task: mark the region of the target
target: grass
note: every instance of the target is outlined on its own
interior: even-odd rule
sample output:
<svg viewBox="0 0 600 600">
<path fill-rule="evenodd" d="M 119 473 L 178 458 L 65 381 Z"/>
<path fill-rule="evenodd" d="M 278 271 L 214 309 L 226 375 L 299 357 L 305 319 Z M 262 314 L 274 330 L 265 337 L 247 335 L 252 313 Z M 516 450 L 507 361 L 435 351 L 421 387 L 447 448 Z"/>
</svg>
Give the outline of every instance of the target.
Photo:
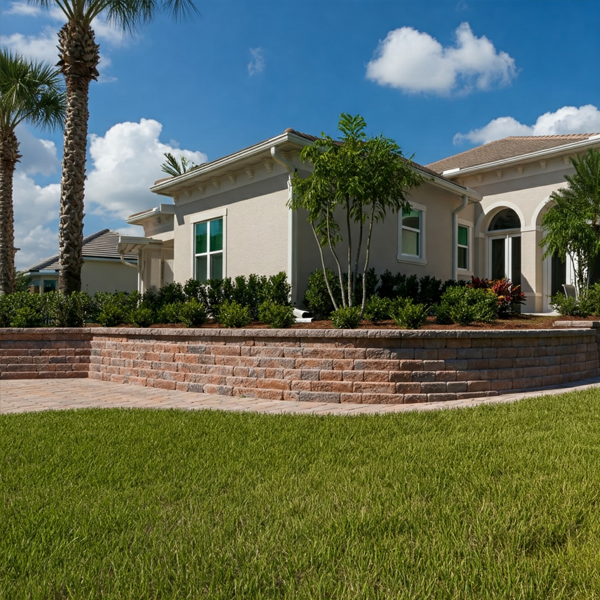
<svg viewBox="0 0 600 600">
<path fill-rule="evenodd" d="M 116 598 L 214 599 L 247 598 L 435 598 L 600 598 L 600 395 L 590 391 L 458 411 L 354 417 L 277 416 L 211 412 L 120 410 L 93 410 L 0 416 L 0 599 Z"/>
</svg>

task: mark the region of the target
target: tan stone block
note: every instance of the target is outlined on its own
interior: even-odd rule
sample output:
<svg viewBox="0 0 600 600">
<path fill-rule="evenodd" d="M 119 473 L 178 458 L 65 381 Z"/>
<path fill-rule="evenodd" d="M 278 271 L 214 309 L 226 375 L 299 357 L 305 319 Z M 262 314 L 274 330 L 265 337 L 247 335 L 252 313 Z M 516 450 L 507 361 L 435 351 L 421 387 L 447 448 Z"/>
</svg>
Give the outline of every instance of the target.
<svg viewBox="0 0 600 600">
<path fill-rule="evenodd" d="M 446 393 L 447 389 L 447 382 L 421 382 L 421 393 L 433 394 L 434 393 Z"/>
<path fill-rule="evenodd" d="M 353 370 L 355 361 L 350 359 L 333 359 L 333 370 L 340 370 L 344 371 L 349 370 Z"/>
<path fill-rule="evenodd" d="M 331 381 L 316 381 L 311 383 L 311 391 L 320 392 L 353 393 L 353 382 Z"/>
<path fill-rule="evenodd" d="M 362 393 L 362 404 L 402 404 L 404 401 L 404 396 L 397 394 L 390 394 L 368 393 Z"/>
<path fill-rule="evenodd" d="M 403 403 L 406 404 L 420 403 L 427 402 L 427 394 L 406 394 L 403 399 Z"/>
<path fill-rule="evenodd" d="M 294 391 L 310 391 L 312 387 L 312 381 L 291 380 L 291 390 Z"/>
<path fill-rule="evenodd" d="M 283 379 L 263 379 L 261 378 L 256 380 L 256 387 L 266 389 L 287 390 L 291 390 L 291 381 Z"/>
<path fill-rule="evenodd" d="M 442 382 L 456 381 L 456 371 L 436 371 L 435 374 L 435 381 Z"/>
<path fill-rule="evenodd" d="M 396 392 L 396 385 L 398 385 L 394 383 L 374 382 L 352 382 L 353 388 L 354 393 L 381 393 L 385 394 L 387 393 L 392 394 Z"/>
<path fill-rule="evenodd" d="M 378 382 L 386 382 L 390 381 L 390 371 L 380 371 L 368 370 L 360 372 L 365 374 L 364 375 L 363 381 Z"/>
<path fill-rule="evenodd" d="M 348 403 L 361 404 L 362 400 L 363 394 L 353 394 L 355 393 L 349 394 L 343 393 L 340 395 L 340 399 L 341 403 Z"/>
<path fill-rule="evenodd" d="M 447 390 L 449 393 L 466 392 L 467 390 L 467 383 L 466 381 L 462 381 L 460 382 L 448 382 L 447 385 Z"/>
<path fill-rule="evenodd" d="M 467 381 L 467 392 L 474 392 L 487 391 L 491 389 L 491 385 L 489 381 Z"/>
<path fill-rule="evenodd" d="M 344 381 L 363 381 L 364 377 L 365 371 L 343 370 L 342 373 Z"/>
</svg>

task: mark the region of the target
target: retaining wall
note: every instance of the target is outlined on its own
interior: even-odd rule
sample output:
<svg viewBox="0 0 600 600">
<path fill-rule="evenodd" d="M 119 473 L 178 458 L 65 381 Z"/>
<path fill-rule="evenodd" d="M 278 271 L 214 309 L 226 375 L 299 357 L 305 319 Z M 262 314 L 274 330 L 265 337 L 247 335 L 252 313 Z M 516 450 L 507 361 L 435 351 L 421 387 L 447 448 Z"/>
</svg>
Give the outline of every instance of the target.
<svg viewBox="0 0 600 600">
<path fill-rule="evenodd" d="M 287 400 L 368 403 L 407 403 L 468 398 L 573 382 L 597 376 L 599 369 L 597 329 L 588 328 L 547 330 L 491 331 L 305 330 L 150 329 L 116 328 L 87 328 L 83 329 L 0 329 L 0 378 L 79 377 L 187 391 Z"/>
</svg>

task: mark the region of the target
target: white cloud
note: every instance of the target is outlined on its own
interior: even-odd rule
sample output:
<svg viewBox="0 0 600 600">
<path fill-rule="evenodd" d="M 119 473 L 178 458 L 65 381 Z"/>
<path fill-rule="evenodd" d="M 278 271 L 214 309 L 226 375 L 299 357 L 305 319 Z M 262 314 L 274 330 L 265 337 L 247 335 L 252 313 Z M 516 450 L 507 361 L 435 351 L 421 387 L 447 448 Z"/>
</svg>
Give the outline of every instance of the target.
<svg viewBox="0 0 600 600">
<path fill-rule="evenodd" d="M 14 53 L 23 55 L 35 60 L 48 62 L 53 65 L 58 62 L 57 37 L 57 32 L 53 28 L 48 26 L 38 35 L 26 35 L 19 33 L 4 36 L 0 36 L 0 44 L 6 47 Z"/>
<path fill-rule="evenodd" d="M 250 48 L 251 59 L 247 66 L 249 76 L 253 76 L 255 74 L 263 72 L 265 68 L 264 52 L 262 48 L 258 47 L 256 48 Z"/>
<path fill-rule="evenodd" d="M 163 126 L 159 122 L 149 119 L 142 119 L 139 123 L 130 122 L 120 123 L 109 129 L 104 136 L 90 135 L 89 157 L 92 166 L 89 173 L 86 185 L 86 201 L 88 209 L 95 214 L 121 218 L 125 218 L 131 214 L 156 205 L 160 201 L 148 190 L 154 181 L 164 176 L 159 167 L 164 161 L 164 153 L 171 152 L 178 158 L 181 154 L 198 165 L 208 159 L 204 153 L 187 150 L 182 150 L 171 144 L 162 143 L 159 138 Z"/>
<path fill-rule="evenodd" d="M 529 126 L 521 123 L 512 117 L 501 117 L 493 120 L 483 127 L 464 134 L 459 133 L 454 136 L 454 143 L 457 144 L 465 141 L 475 144 L 483 144 L 506 137 L 516 135 L 555 135 L 575 133 L 595 133 L 600 132 L 600 112 L 597 107 L 590 104 L 581 107 L 565 106 L 554 112 L 548 112 L 540 116 L 533 125 Z"/>
<path fill-rule="evenodd" d="M 25 2 L 12 2 L 9 8 L 5 12 L 5 14 L 12 14 L 22 16 L 32 16 L 36 17 L 42 14 L 42 9 L 38 6 L 29 4 Z"/>
<path fill-rule="evenodd" d="M 484 36 L 477 38 L 472 32 L 468 23 L 462 23 L 456 30 L 456 42 L 454 46 L 444 47 L 433 37 L 409 27 L 403 27 L 389 32 L 386 38 L 380 42 L 373 59 L 367 65 L 367 78 L 381 85 L 393 87 L 408 93 L 417 93 L 422 92 L 443 95 L 454 93 L 465 94 L 475 89 L 486 90 L 496 85 L 508 85 L 516 75 L 515 61 L 505 52 L 497 52 L 491 41 Z"/>
<path fill-rule="evenodd" d="M 40 174 L 48 177 L 59 170 L 60 162 L 57 156 L 57 149 L 55 143 L 49 140 L 40 139 L 31 134 L 27 128 L 22 124 L 17 127 L 16 132 L 20 147 L 20 153 L 22 156 L 18 165 L 18 169 L 29 175 Z"/>
<path fill-rule="evenodd" d="M 16 171 L 13 183 L 13 196 L 15 219 L 15 246 L 21 249 L 16 255 L 16 265 L 18 269 L 23 269 L 46 257 L 56 253 L 58 247 L 56 222 L 58 218 L 60 197 L 60 184 L 55 183 L 44 186 L 36 185 L 32 178 L 22 171 Z"/>
<path fill-rule="evenodd" d="M 20 54 L 34 60 L 43 61 L 55 66 L 59 59 L 57 45 L 58 43 L 57 32 L 53 27 L 47 25 L 39 35 L 25 35 L 20 33 L 16 33 L 4 36 L 0 36 L 0 44 L 6 47 L 14 53 Z M 99 83 L 108 83 L 116 80 L 116 78 L 105 75 L 105 69 L 111 65 L 111 59 L 101 52 L 99 68 L 100 74 Z"/>
<path fill-rule="evenodd" d="M 166 145 L 158 140 L 163 126 L 155 120 L 143 119 L 138 123 L 130 122 L 120 123 L 109 129 L 104 136 L 91 135 L 88 159 L 88 173 L 85 196 L 86 213 L 100 215 L 117 223 L 108 225 L 126 235 L 142 235 L 142 230 L 136 226 L 129 226 L 123 221 L 130 214 L 156 206 L 161 200 L 148 190 L 157 178 L 164 176 L 160 169 L 166 151 L 178 157 L 182 155 L 198 164 L 206 161 L 205 153 L 179 149 L 174 141 Z M 37 185 L 31 176 L 32 172 L 46 174 L 56 165 L 55 148 L 51 148 L 46 140 L 37 140 L 28 132 L 19 131 L 22 146 L 23 162 L 18 164 L 15 175 L 13 197 L 15 209 L 15 244 L 21 249 L 16 256 L 17 268 L 23 269 L 46 257 L 57 253 L 58 243 L 57 225 L 60 199 L 60 183 L 54 183 L 44 186 Z M 33 155 L 25 160 L 25 153 Z"/>
</svg>

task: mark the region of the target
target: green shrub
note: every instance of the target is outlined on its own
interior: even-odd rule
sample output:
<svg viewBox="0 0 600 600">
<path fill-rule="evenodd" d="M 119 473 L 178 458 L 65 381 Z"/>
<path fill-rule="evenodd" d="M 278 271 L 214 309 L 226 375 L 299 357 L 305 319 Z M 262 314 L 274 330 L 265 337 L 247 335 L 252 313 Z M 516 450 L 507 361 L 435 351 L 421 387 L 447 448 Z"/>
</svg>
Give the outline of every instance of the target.
<svg viewBox="0 0 600 600">
<path fill-rule="evenodd" d="M 0 327 L 38 327 L 46 325 L 50 323 L 49 310 L 49 299 L 47 294 L 41 295 L 28 292 L 18 292 L 11 294 L 5 294 L 0 296 Z"/>
<path fill-rule="evenodd" d="M 361 310 L 359 306 L 352 306 L 354 307 L 341 308 L 331 313 L 330 318 L 334 327 L 340 329 L 353 329 L 357 327 L 360 322 L 360 314 Z"/>
<path fill-rule="evenodd" d="M 431 308 L 421 303 L 415 304 L 411 298 L 399 299 L 392 304 L 391 311 L 392 318 L 399 327 L 407 329 L 419 329 L 425 322 Z"/>
<path fill-rule="evenodd" d="M 75 292 L 70 295 L 66 295 L 60 292 L 52 292 L 44 295 L 47 299 L 49 310 L 49 316 L 55 327 L 83 327 L 87 322 L 91 322 L 91 318 L 93 311 L 93 302 L 91 297 L 85 292 Z"/>
<path fill-rule="evenodd" d="M 306 291 L 303 298 L 303 303 L 307 310 L 311 312 L 314 319 L 319 320 L 327 319 L 334 310 L 334 306 L 328 291 L 324 275 L 322 270 L 316 270 L 310 275 Z M 333 294 L 339 306 L 341 303 L 341 296 L 339 280 L 332 270 L 327 269 L 327 278 Z"/>
<path fill-rule="evenodd" d="M 179 320 L 188 327 L 200 327 L 206 322 L 207 318 L 206 310 L 203 304 L 196 299 L 192 299 L 181 305 L 179 312 Z"/>
<path fill-rule="evenodd" d="M 167 304 L 175 304 L 185 302 L 186 298 L 182 285 L 179 283 L 174 282 L 165 285 L 159 289 L 157 294 L 158 298 L 157 298 L 159 305 L 163 306 Z"/>
<path fill-rule="evenodd" d="M 22 328 L 33 327 L 40 327 L 44 325 L 44 314 L 30 306 L 23 306 L 16 308 L 11 318 L 10 327 Z"/>
<path fill-rule="evenodd" d="M 448 288 L 442 296 L 440 304 L 436 311 L 436 321 L 443 324 L 452 323 L 467 325 L 473 322 L 491 322 L 498 318 L 498 309 L 497 296 L 493 291 L 482 288 L 478 289 L 457 286 Z"/>
<path fill-rule="evenodd" d="M 107 302 L 102 309 L 98 317 L 98 322 L 105 327 L 116 327 L 124 324 L 127 320 L 128 313 L 125 308 L 117 304 L 111 302 Z"/>
<path fill-rule="evenodd" d="M 183 302 L 175 302 L 173 303 L 169 303 L 164 305 L 158 309 L 156 317 L 158 323 L 163 324 L 176 324 L 182 322 L 180 318 L 180 311 L 183 305 Z"/>
<path fill-rule="evenodd" d="M 129 319 L 130 323 L 137 327 L 145 328 L 151 326 L 155 321 L 155 313 L 151 308 L 146 306 L 141 305 L 131 311 Z"/>
<path fill-rule="evenodd" d="M 259 312 L 259 320 L 263 323 L 268 325 L 273 328 L 290 328 L 296 321 L 293 307 L 288 305 L 283 305 L 270 301 L 265 301 L 260 305 Z"/>
<path fill-rule="evenodd" d="M 577 299 L 569 297 L 559 292 L 552 297 L 550 304 L 552 308 L 564 316 L 573 316 L 586 317 L 592 314 L 596 314 L 595 297 L 595 289 L 591 297 L 587 296 L 583 298 Z"/>
<path fill-rule="evenodd" d="M 237 302 L 226 300 L 221 305 L 218 314 L 218 322 L 223 326 L 229 328 L 241 328 L 247 326 L 252 320 L 250 310 L 247 306 L 243 306 Z"/>
<path fill-rule="evenodd" d="M 366 303 L 364 315 L 365 319 L 374 323 L 380 322 L 391 318 L 390 313 L 392 302 L 389 298 L 382 298 L 378 296 L 372 296 Z"/>
</svg>

